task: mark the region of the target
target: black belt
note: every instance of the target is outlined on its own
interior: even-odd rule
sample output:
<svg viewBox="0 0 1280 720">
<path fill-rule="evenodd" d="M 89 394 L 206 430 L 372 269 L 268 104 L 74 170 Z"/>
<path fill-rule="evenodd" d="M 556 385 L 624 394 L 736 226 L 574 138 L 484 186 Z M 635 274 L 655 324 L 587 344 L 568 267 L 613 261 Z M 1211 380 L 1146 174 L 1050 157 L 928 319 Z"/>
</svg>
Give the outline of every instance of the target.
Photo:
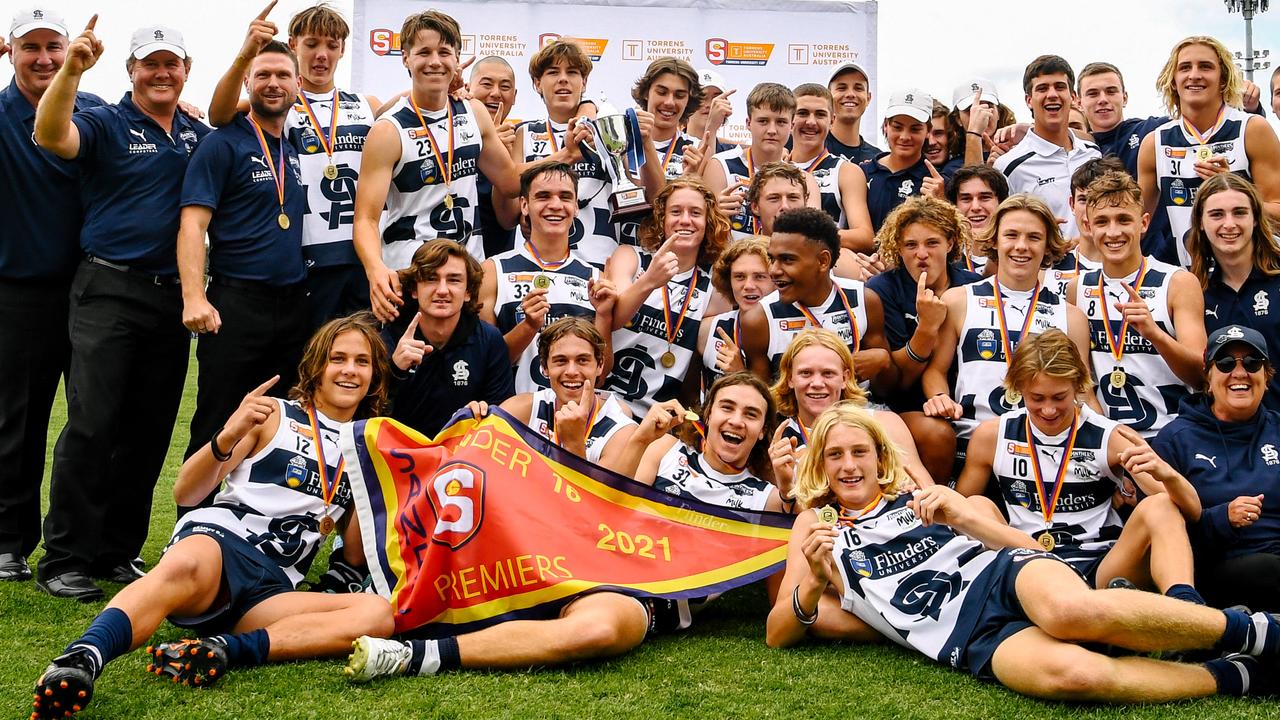
<svg viewBox="0 0 1280 720">
<path fill-rule="evenodd" d="M 247 290 L 259 294 L 269 295 L 275 297 L 288 297 L 306 295 L 306 282 L 299 282 L 287 285 L 277 285 L 262 281 L 248 280 L 223 276 L 211 276 L 210 283 L 229 288 Z"/>
<path fill-rule="evenodd" d="M 168 286 L 176 286 L 180 284 L 180 276 L 176 275 L 157 274 L 135 268 L 127 265 L 111 262 L 95 256 L 86 256 L 86 262 L 142 278 L 155 285 Z"/>
</svg>

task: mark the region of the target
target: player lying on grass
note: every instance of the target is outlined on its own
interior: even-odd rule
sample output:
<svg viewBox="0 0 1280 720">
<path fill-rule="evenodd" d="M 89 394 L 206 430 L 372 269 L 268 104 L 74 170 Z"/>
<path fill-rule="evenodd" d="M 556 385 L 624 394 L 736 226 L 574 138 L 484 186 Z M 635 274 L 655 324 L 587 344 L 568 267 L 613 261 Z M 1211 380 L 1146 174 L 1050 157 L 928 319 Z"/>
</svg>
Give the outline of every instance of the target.
<svg viewBox="0 0 1280 720">
<path fill-rule="evenodd" d="M 173 491 L 178 505 L 194 505 L 225 481 L 213 504 L 182 516 L 167 549 L 154 569 L 119 593 L 83 634 L 49 665 L 35 685 L 32 719 L 63 717 L 82 710 L 92 698 L 95 681 L 107 662 L 145 643 L 167 616 L 175 625 L 191 628 L 200 638 L 160 644 L 147 652 L 154 655 L 153 673 L 188 685 L 207 686 L 221 678 L 228 668 L 278 661 L 344 654 L 357 636 L 391 634 L 394 624 L 389 602 L 374 594 L 326 594 L 295 591 L 327 535 L 336 529 L 343 534 L 346 561 L 363 565 L 358 525 L 348 513 L 353 501 L 337 442 L 340 423 L 377 415 L 386 400 L 387 358 L 372 318 L 365 313 L 329 322 L 312 337 L 299 366 L 299 382 L 288 401 L 265 396 L 275 377 L 248 394 L 213 440 L 183 464 Z"/>
<path fill-rule="evenodd" d="M 942 485 L 906 494 L 899 493 L 907 478 L 897 451 L 873 418 L 847 403 L 823 412 L 812 429 L 809 449 L 796 476 L 797 503 L 804 508 L 794 524 L 782 587 L 767 623 L 767 643 L 775 648 L 798 644 L 812 627 L 835 624 L 826 616 L 847 611 L 903 645 L 983 679 L 993 679 L 1022 694 L 1049 699 L 1101 702 L 1159 702 L 1211 695 L 1274 694 L 1277 689 L 1277 657 L 1280 653 L 1280 621 L 1270 614 L 1215 609 L 1151 593 L 1125 589 L 1094 590 L 1064 561 L 1041 550 L 1029 536 L 1006 525 L 988 500 L 964 497 Z M 1140 652 L 1210 648 L 1229 653 L 1202 664 L 1175 663 L 1140 656 L 1110 657 L 1088 649 L 1079 643 L 1107 644 Z"/>
</svg>

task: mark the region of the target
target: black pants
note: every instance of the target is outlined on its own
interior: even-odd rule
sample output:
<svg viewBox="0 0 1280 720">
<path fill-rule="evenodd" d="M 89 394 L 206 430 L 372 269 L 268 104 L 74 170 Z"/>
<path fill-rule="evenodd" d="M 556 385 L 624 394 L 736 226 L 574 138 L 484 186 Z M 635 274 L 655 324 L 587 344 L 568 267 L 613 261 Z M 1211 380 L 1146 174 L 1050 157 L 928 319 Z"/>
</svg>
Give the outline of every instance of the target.
<svg viewBox="0 0 1280 720">
<path fill-rule="evenodd" d="M 222 323 L 219 333 L 200 335 L 197 351 L 199 368 L 197 402 L 190 426 L 190 441 L 184 457 L 189 457 L 206 444 L 237 408 L 247 393 L 275 375 L 281 377 L 268 394 L 284 398 L 296 381 L 298 364 L 309 334 L 309 308 L 303 283 L 285 288 L 274 288 L 264 285 L 230 287 L 215 278 L 208 288 L 208 300 L 218 310 Z"/>
<path fill-rule="evenodd" d="M 1215 607 L 1228 607 L 1239 604 L 1248 606 L 1252 611 L 1280 612 L 1280 555 L 1268 553 L 1256 553 L 1226 559 L 1216 558 L 1211 562 L 1201 562 L 1197 567 L 1196 586 L 1209 604 Z"/>
<path fill-rule="evenodd" d="M 67 386 L 68 421 L 56 445 L 51 481 L 49 511 L 44 524 L 46 554 L 39 566 L 40 577 L 46 578 L 74 570 L 102 573 L 139 555 L 149 530 L 153 494 L 170 442 L 185 379 L 190 348 L 190 335 L 181 323 L 182 295 L 177 284 L 158 284 L 140 275 L 83 262 L 78 269 L 70 292 L 69 329 L 72 350 Z"/>
<path fill-rule="evenodd" d="M 40 490 L 44 471 L 49 419 L 59 380 L 66 371 L 70 355 L 67 331 L 67 308 L 69 280 L 22 282 L 0 280 L 0 379 L 0 472 L 0 552 L 29 556 L 40 541 Z"/>
<path fill-rule="evenodd" d="M 363 267 L 357 264 L 309 268 L 306 282 L 310 309 L 310 320 L 309 329 L 313 331 L 332 319 L 349 315 L 357 311 L 370 309 L 369 286 Z"/>
</svg>

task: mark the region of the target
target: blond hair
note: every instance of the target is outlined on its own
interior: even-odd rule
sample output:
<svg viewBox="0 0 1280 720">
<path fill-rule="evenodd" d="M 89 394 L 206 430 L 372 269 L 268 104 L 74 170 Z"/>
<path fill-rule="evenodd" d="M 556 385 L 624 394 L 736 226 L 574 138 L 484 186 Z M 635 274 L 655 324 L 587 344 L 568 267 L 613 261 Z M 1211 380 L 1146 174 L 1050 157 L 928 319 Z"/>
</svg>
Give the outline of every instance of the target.
<svg viewBox="0 0 1280 720">
<path fill-rule="evenodd" d="M 826 348 L 836 354 L 839 360 L 848 372 L 839 400 L 848 400 L 860 407 L 865 406 L 867 402 L 866 392 L 858 385 L 854 362 L 848 346 L 833 332 L 827 329 L 808 327 L 796 334 L 780 358 L 777 380 L 770 390 L 776 402 L 778 413 L 785 417 L 798 417 L 798 404 L 794 390 L 789 383 L 796 356 L 804 349 L 815 346 Z"/>
<path fill-rule="evenodd" d="M 806 509 L 835 502 L 824 465 L 828 437 L 834 426 L 841 425 L 863 430 L 870 436 L 877 455 L 877 482 L 886 497 L 892 499 L 901 494 L 903 486 L 909 479 L 902 461 L 901 452 L 889 437 L 883 427 L 870 413 L 849 401 L 838 403 L 825 411 L 818 417 L 810 433 L 810 444 L 797 468 L 794 489 L 798 507 Z"/>
<path fill-rule="evenodd" d="M 1014 353 L 1009 369 L 1003 380 L 1004 388 L 1022 391 L 1038 375 L 1070 382 L 1077 394 L 1087 392 L 1092 385 L 1090 373 L 1076 346 L 1062 330 L 1053 328 L 1041 333 L 1033 335 L 1021 341 Z"/>
<path fill-rule="evenodd" d="M 1172 119 L 1180 117 L 1180 103 L 1175 81 L 1179 55 L 1182 50 L 1193 45 L 1202 45 L 1214 51 L 1220 68 L 1220 82 L 1222 98 L 1227 105 L 1237 108 L 1242 107 L 1243 78 L 1227 48 L 1218 39 L 1208 36 L 1190 36 L 1177 43 L 1173 48 L 1156 81 L 1156 89 Z"/>
<path fill-rule="evenodd" d="M 1001 223 L 1005 216 L 1014 211 L 1026 211 L 1036 216 L 1044 224 L 1046 241 L 1044 256 L 1041 263 L 1041 269 L 1050 268 L 1059 262 L 1067 254 L 1067 241 L 1063 236 L 1053 212 L 1042 199 L 1026 193 L 1019 193 L 1009 197 L 999 205 L 991 222 L 986 231 L 978 240 L 978 246 L 984 248 L 987 258 L 998 262 L 998 236 Z"/>
</svg>

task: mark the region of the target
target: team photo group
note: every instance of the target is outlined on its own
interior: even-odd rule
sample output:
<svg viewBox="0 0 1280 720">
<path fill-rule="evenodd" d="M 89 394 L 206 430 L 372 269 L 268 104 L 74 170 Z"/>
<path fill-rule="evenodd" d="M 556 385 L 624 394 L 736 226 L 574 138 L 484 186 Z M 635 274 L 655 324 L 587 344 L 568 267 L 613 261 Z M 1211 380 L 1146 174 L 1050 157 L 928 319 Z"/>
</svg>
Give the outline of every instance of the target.
<svg viewBox="0 0 1280 720">
<path fill-rule="evenodd" d="M 551 667 L 622 655 L 655 635 L 684 631 L 716 596 L 677 599 L 604 584 L 457 631 L 402 634 L 392 602 L 379 589 L 349 436 L 371 418 L 387 417 L 429 439 L 469 423 L 502 418 L 627 492 L 743 518 L 784 519 L 790 540 L 762 584 L 770 605 L 759 636 L 772 649 L 816 642 L 891 643 L 1035 699 L 1150 704 L 1212 695 L 1280 695 L 1280 385 L 1272 356 L 1280 342 L 1280 143 L 1266 116 L 1280 114 L 1280 74 L 1247 82 L 1220 40 L 1196 34 L 1173 45 L 1155 83 L 1163 106 L 1126 118 L 1126 75 L 1103 58 L 1078 68 L 1056 54 L 1019 59 L 1023 98 L 1001 98 L 994 82 L 976 76 L 946 96 L 880 84 L 878 124 L 863 123 L 875 78 L 853 61 L 812 82 L 733 87 L 717 70 L 670 56 L 651 60 L 619 108 L 591 91 L 591 54 L 572 38 L 546 41 L 524 68 L 497 56 L 463 56 L 463 30 L 449 14 L 427 8 L 404 19 L 398 38 L 406 89 L 384 98 L 334 84 L 353 35 L 343 14 L 323 3 L 277 19 L 274 0 L 254 18 L 210 98 L 186 97 L 191 28 L 138 26 L 128 48 L 103 46 L 94 17 L 70 22 L 54 3 L 19 9 L 1 46 L 14 77 L 0 93 L 0 440 L 0 579 L 70 601 L 107 602 L 87 628 L 67 628 L 64 652 L 30 670 L 33 718 L 61 718 L 87 710 L 105 665 L 145 646 L 147 672 L 202 688 L 241 667 L 324 657 L 356 684 L 393 676 Z M 191 362 L 195 407 L 171 498 L 179 516 L 162 555 L 146 566 L 142 557 Z M 115 103 L 80 89 L 85 76 L 118 72 L 123 61 L 132 87 Z M 65 386 L 65 427 L 54 427 L 47 510 L 41 513 L 47 437 Z M 465 497 L 437 512 L 435 533 L 465 530 Z M 735 93 L 746 100 L 745 142 L 725 137 Z M 532 120 L 511 118 L 517 95 L 540 103 Z M 166 619 L 188 636 L 150 645 Z"/>
</svg>

